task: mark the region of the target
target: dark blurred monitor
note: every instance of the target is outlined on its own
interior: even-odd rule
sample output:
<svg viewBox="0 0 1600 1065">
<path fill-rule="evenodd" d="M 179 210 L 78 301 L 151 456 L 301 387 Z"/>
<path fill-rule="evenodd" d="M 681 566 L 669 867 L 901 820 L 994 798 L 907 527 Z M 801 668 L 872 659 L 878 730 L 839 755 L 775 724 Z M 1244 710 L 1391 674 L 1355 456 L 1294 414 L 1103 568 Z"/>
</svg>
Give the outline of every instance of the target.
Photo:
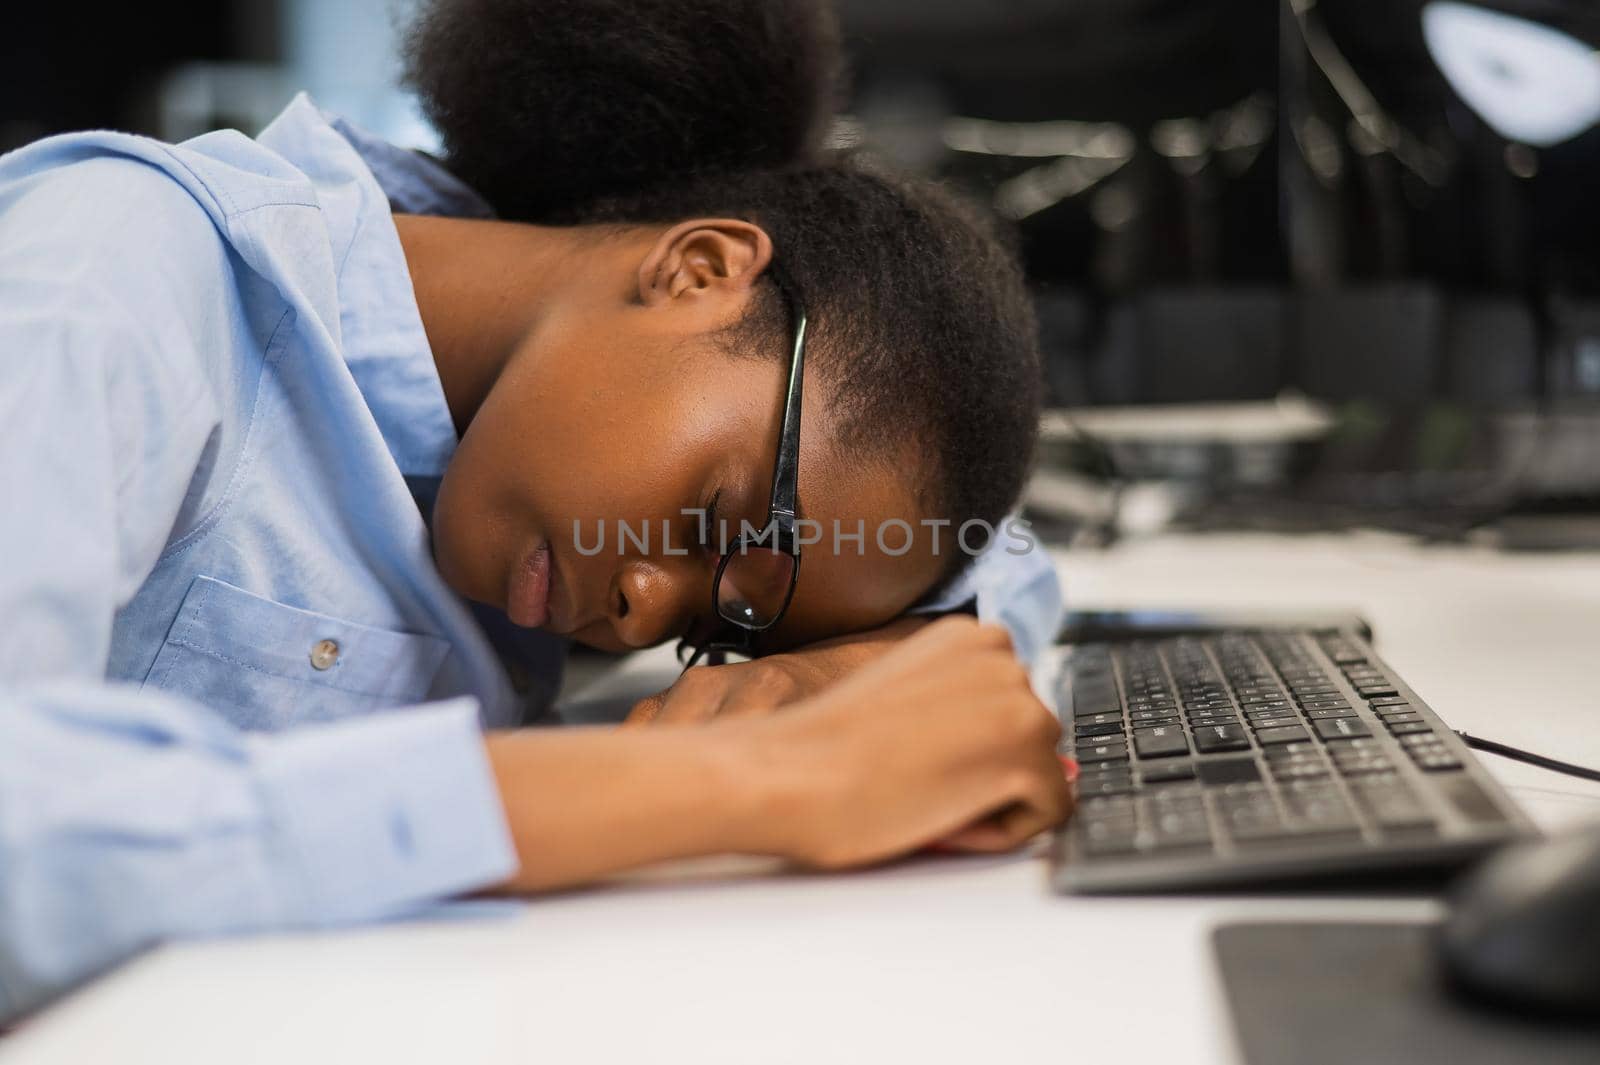
<svg viewBox="0 0 1600 1065">
<path fill-rule="evenodd" d="M 1102 396 L 1106 402 L 1125 404 L 1257 400 L 1274 398 L 1285 385 L 1287 293 L 1283 288 L 1257 287 L 1213 287 L 1151 288 L 1128 298 L 1111 312 L 1107 328 Z"/>
</svg>

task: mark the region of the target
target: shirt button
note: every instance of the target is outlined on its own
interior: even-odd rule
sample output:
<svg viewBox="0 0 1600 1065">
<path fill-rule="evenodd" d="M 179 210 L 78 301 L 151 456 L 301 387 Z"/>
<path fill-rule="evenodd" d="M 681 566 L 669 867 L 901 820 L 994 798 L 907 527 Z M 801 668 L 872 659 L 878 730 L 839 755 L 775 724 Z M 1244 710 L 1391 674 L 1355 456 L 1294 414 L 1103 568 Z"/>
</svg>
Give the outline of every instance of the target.
<svg viewBox="0 0 1600 1065">
<path fill-rule="evenodd" d="M 337 661 L 340 651 L 340 647 L 336 641 L 329 639 L 323 639 L 314 645 L 310 653 L 310 660 L 312 667 L 320 671 L 324 671 L 332 667 Z"/>
</svg>

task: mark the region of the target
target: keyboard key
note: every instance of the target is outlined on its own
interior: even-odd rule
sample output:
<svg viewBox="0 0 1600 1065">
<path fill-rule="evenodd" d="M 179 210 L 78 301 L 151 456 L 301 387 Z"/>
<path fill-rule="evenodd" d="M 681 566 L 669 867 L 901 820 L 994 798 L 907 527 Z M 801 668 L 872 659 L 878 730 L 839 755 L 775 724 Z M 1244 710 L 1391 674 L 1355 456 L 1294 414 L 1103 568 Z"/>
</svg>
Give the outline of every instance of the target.
<svg viewBox="0 0 1600 1065">
<path fill-rule="evenodd" d="M 1433 735 L 1432 726 L 1424 721 L 1419 720 L 1410 722 L 1399 722 L 1389 721 L 1385 722 L 1391 733 L 1398 736 L 1405 735 L 1420 735 L 1424 734 Z"/>
<path fill-rule="evenodd" d="M 1211 838 L 1209 823 L 1204 808 L 1200 806 L 1184 806 L 1173 803 L 1159 803 L 1147 807 L 1147 833 L 1143 838 L 1153 849 L 1169 849 L 1188 848 L 1210 844 Z"/>
<path fill-rule="evenodd" d="M 1300 780 L 1327 777 L 1331 775 L 1329 767 L 1325 763 L 1317 762 L 1298 762 L 1272 764 L 1272 774 L 1276 780 Z"/>
<path fill-rule="evenodd" d="M 1282 757 L 1275 757 L 1279 752 L 1287 749 L 1308 746 L 1299 742 L 1286 744 L 1278 747 L 1267 747 L 1265 752 L 1269 766 L 1275 767 L 1299 764 L 1325 764 L 1326 760 L 1320 753 L 1315 750 L 1290 754 Z"/>
<path fill-rule="evenodd" d="M 1076 819 L 1107 817 L 1122 815 L 1133 819 L 1136 815 L 1135 800 L 1131 796 L 1087 798 L 1081 801 L 1077 810 Z"/>
<path fill-rule="evenodd" d="M 1261 780 L 1260 768 L 1253 758 L 1235 758 L 1231 759 L 1201 760 L 1195 764 L 1196 774 L 1201 782 L 1210 785 L 1252 782 Z"/>
<path fill-rule="evenodd" d="M 1359 828 L 1354 812 L 1335 786 L 1329 783 L 1306 781 L 1294 781 L 1284 786 L 1283 799 L 1291 824 L 1299 832 L 1321 834 L 1354 832 Z"/>
<path fill-rule="evenodd" d="M 1358 715 L 1353 708 L 1347 707 L 1320 709 L 1309 709 L 1305 712 L 1307 717 L 1313 721 L 1342 718 L 1352 718 Z"/>
<path fill-rule="evenodd" d="M 1137 725 L 1154 721 L 1166 722 L 1178 720 L 1176 710 L 1136 710 L 1129 713 L 1130 719 Z"/>
<path fill-rule="evenodd" d="M 1131 775 L 1126 772 L 1082 775 L 1076 783 L 1076 792 L 1079 798 L 1122 795 L 1131 793 L 1135 790 Z"/>
<path fill-rule="evenodd" d="M 1136 729 L 1134 733 L 1134 747 L 1138 757 L 1155 759 L 1189 754 L 1188 741 L 1182 729 L 1176 726 L 1161 726 L 1157 727 Z"/>
<path fill-rule="evenodd" d="M 1080 816 L 1076 831 L 1085 852 L 1089 854 L 1111 854 L 1132 852 L 1136 849 L 1137 825 L 1130 812 L 1130 816 L 1104 819 L 1091 819 Z"/>
<path fill-rule="evenodd" d="M 1189 760 L 1160 761 L 1141 767 L 1141 780 L 1145 785 L 1193 779 L 1195 775 L 1194 765 Z"/>
<path fill-rule="evenodd" d="M 1440 754 L 1430 754 L 1418 756 L 1414 759 L 1419 767 L 1425 771 L 1432 772 L 1457 769 L 1461 768 L 1461 762 L 1448 752 Z"/>
<path fill-rule="evenodd" d="M 1235 724 L 1218 724 L 1195 727 L 1195 747 L 1202 753 L 1210 753 L 1249 749 L 1250 745 L 1249 740 L 1242 726 Z"/>
<path fill-rule="evenodd" d="M 1088 746 L 1080 745 L 1076 748 L 1075 758 L 1081 763 L 1099 762 L 1127 758 L 1127 748 L 1125 742 L 1118 741 Z"/>
<path fill-rule="evenodd" d="M 1315 743 L 1309 742 L 1297 742 L 1271 747 L 1265 751 L 1265 757 L 1270 761 L 1292 760 L 1297 757 L 1308 756 L 1321 761 L 1321 749 Z"/>
<path fill-rule="evenodd" d="M 1392 727 L 1393 725 L 1414 722 L 1423 720 L 1422 714 L 1416 712 L 1408 706 L 1403 708 L 1378 709 L 1377 714 L 1384 723 Z"/>
<path fill-rule="evenodd" d="M 1313 721 L 1313 726 L 1320 737 L 1325 740 L 1371 736 L 1370 730 L 1364 722 L 1351 718 L 1333 718 Z"/>
<path fill-rule="evenodd" d="M 1379 697 L 1371 700 L 1371 705 L 1375 707 L 1381 706 L 1404 705 L 1409 701 L 1404 697 L 1396 695 L 1394 696 Z"/>
<path fill-rule="evenodd" d="M 1358 803 L 1379 826 L 1387 830 L 1408 829 L 1434 825 L 1436 821 L 1415 793 L 1396 777 L 1371 778 L 1369 782 L 1354 782 L 1352 789 Z"/>
<path fill-rule="evenodd" d="M 1374 696 L 1392 696 L 1397 694 L 1394 685 L 1387 683 L 1367 684 L 1356 685 L 1356 692 L 1362 696 L 1369 699 Z"/>
<path fill-rule="evenodd" d="M 1335 760 L 1335 766 L 1342 775 L 1349 777 L 1357 777 L 1368 774 L 1379 773 L 1387 773 L 1393 771 L 1393 763 L 1387 758 L 1379 756 L 1370 756 L 1357 759 L 1343 761 Z"/>
<path fill-rule="evenodd" d="M 1120 726 L 1122 719 L 1122 713 L 1109 711 L 1086 715 L 1078 714 L 1073 715 L 1072 720 L 1075 726 L 1098 725 L 1110 723 L 1116 723 Z"/>
<path fill-rule="evenodd" d="M 1188 718 L 1188 722 L 1192 729 L 1197 731 L 1201 728 L 1223 726 L 1239 726 L 1239 716 L 1230 714 L 1228 715 L 1209 715 L 1197 716 L 1193 715 Z"/>
<path fill-rule="evenodd" d="M 1271 727 L 1258 729 L 1256 733 L 1257 741 L 1264 745 L 1275 745 L 1303 741 L 1310 738 L 1304 726 L 1299 725 Z"/>
<path fill-rule="evenodd" d="M 1120 737 L 1123 731 L 1123 726 L 1121 720 L 1092 724 L 1076 725 L 1074 732 L 1077 737 L 1087 737 L 1116 735 Z"/>
</svg>

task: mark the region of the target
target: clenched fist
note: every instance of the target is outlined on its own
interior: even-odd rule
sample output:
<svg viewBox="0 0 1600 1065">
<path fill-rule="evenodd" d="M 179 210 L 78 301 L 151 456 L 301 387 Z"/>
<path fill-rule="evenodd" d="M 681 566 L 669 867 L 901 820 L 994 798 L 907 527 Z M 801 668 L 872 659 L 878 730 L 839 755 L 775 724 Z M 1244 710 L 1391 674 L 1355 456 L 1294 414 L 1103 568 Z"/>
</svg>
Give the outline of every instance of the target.
<svg viewBox="0 0 1600 1065">
<path fill-rule="evenodd" d="M 987 851 L 1007 850 L 1065 819 L 1073 803 L 1056 751 L 1061 731 L 1053 715 L 1036 698 L 1003 630 L 952 616 L 929 625 L 868 666 L 782 714 L 757 720 L 729 721 L 727 727 L 743 727 L 763 770 L 782 783 L 768 838 L 758 848 L 825 869 L 883 860 L 935 842 L 952 849 Z"/>
</svg>

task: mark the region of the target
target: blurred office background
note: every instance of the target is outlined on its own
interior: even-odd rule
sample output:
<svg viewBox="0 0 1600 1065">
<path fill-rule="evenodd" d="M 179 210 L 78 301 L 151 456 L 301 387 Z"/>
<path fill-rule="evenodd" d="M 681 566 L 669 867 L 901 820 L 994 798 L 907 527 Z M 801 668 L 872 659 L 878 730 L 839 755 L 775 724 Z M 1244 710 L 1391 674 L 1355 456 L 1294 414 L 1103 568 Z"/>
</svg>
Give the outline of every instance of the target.
<svg viewBox="0 0 1600 1065">
<path fill-rule="evenodd" d="M 1014 229 L 1038 296 L 1052 414 L 1034 506 L 1064 535 L 1114 535 L 1156 526 L 1315 528 L 1365 523 L 1439 536 L 1497 535 L 1514 547 L 1590 543 L 1600 509 L 1600 194 L 1600 10 L 1582 0 L 838 0 L 853 67 L 839 139 L 964 186 Z M 180 9 L 13 4 L 0 50 L 0 151 L 56 131 L 106 125 L 179 139 L 222 124 L 256 130 L 299 88 L 374 131 L 418 148 L 435 144 L 409 98 L 394 88 L 394 41 L 412 0 L 237 0 Z"/>
</svg>

